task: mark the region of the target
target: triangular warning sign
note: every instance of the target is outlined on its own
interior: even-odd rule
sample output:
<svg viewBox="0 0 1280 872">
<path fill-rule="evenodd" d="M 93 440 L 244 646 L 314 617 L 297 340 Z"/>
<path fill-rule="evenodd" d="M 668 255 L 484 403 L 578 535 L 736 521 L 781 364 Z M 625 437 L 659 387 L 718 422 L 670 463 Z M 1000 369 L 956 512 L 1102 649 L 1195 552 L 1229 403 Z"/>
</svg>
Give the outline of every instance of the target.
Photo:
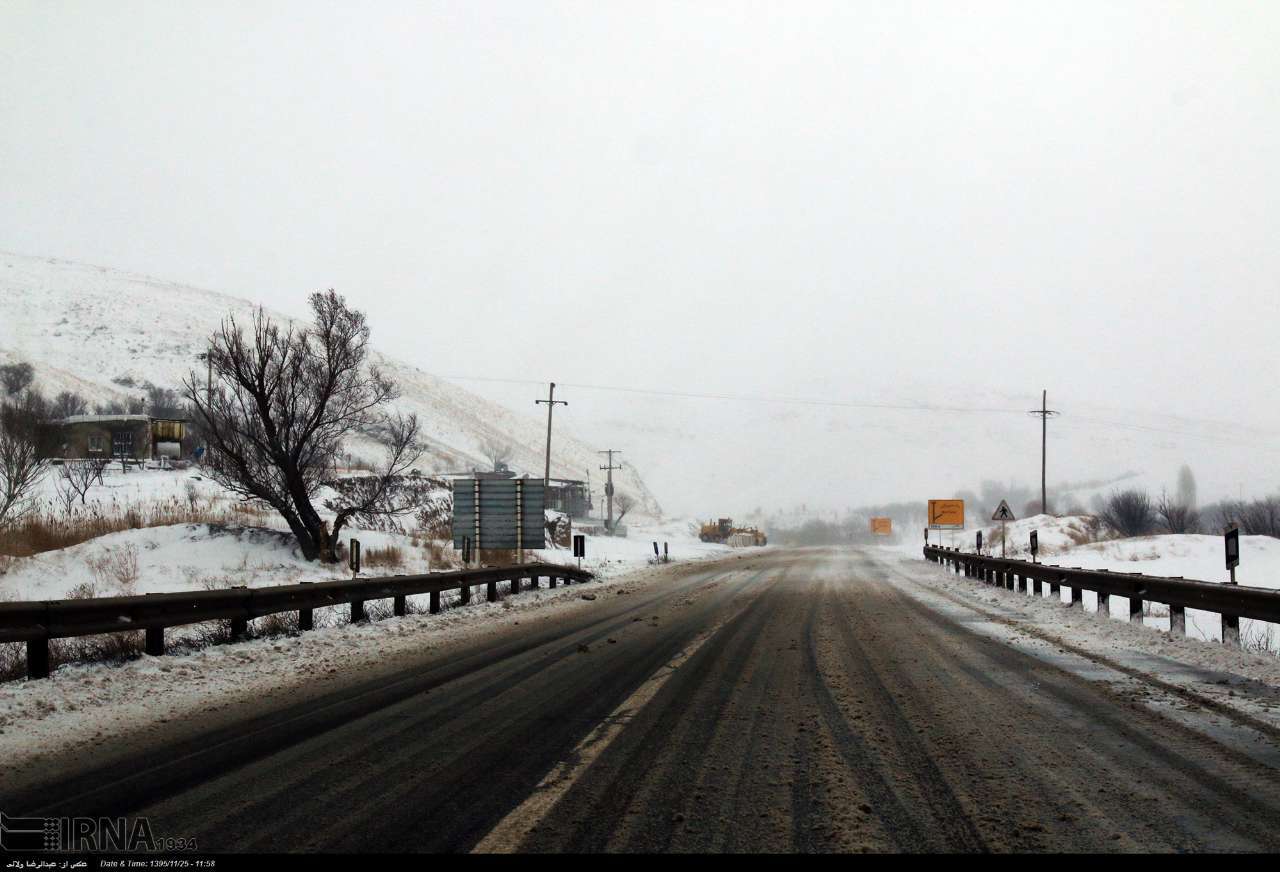
<svg viewBox="0 0 1280 872">
<path fill-rule="evenodd" d="M 991 520 L 1002 521 L 1014 521 L 1016 519 L 1006 501 L 1002 500 L 999 506 L 993 515 Z"/>
</svg>

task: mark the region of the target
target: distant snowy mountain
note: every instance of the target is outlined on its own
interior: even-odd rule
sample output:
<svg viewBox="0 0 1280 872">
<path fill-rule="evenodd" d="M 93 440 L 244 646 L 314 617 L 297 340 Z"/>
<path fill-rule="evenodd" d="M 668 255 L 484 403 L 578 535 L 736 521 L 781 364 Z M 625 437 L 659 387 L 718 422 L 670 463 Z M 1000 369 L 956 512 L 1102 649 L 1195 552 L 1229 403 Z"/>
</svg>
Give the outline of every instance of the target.
<svg viewBox="0 0 1280 872">
<path fill-rule="evenodd" d="M 78 391 L 92 403 L 138 397 L 144 382 L 175 388 L 194 370 L 198 380 L 203 374 L 197 356 L 220 321 L 230 313 L 247 320 L 256 305 L 251 301 L 137 274 L 73 262 L 0 252 L 0 364 L 24 360 L 35 366 L 37 385 L 49 395 L 65 390 Z M 402 394 L 398 407 L 418 414 L 430 450 L 419 465 L 432 472 L 461 471 L 488 465 L 479 446 L 486 438 L 509 442 L 513 448 L 511 468 L 540 477 L 544 467 L 545 419 L 536 413 L 519 414 L 406 363 L 374 352 L 373 361 L 398 383 Z M 552 476 L 581 479 L 600 465 L 594 447 L 577 440 L 560 425 L 553 441 Z M 630 464 L 615 477 L 617 490 L 638 499 L 633 514 L 661 515 L 660 504 Z M 353 446 L 354 453 L 367 454 L 369 446 Z M 377 343 L 377 324 L 370 325 Z"/>
</svg>

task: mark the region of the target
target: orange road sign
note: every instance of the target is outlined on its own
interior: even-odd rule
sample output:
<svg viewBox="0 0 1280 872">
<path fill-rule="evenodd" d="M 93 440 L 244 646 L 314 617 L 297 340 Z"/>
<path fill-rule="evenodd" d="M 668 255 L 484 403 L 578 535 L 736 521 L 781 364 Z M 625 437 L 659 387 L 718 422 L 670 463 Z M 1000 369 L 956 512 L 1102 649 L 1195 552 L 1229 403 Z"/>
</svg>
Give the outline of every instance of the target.
<svg viewBox="0 0 1280 872">
<path fill-rule="evenodd" d="M 871 532 L 876 535 L 892 535 L 892 519 L 885 517 L 874 517 L 870 519 Z"/>
<path fill-rule="evenodd" d="M 930 529 L 964 529 L 964 501 L 956 499 L 928 500 L 928 520 Z"/>
</svg>

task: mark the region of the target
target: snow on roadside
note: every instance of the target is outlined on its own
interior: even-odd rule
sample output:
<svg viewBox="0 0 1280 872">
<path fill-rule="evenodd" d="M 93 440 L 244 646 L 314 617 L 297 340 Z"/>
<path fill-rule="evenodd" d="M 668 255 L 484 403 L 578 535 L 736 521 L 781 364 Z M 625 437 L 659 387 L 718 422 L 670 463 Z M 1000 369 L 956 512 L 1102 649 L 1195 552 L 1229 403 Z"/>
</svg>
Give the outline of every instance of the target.
<svg viewBox="0 0 1280 872">
<path fill-rule="evenodd" d="M 1089 519 L 1079 516 L 1058 517 L 1039 515 L 1006 524 L 1007 555 L 1013 559 L 1029 560 L 1028 543 L 1030 530 L 1039 530 L 1040 562 L 1059 566 L 1173 577 L 1220 583 L 1228 582 L 1222 536 L 1191 534 L 1166 534 L 1091 542 Z M 1236 583 L 1280 590 L 1280 540 L 1264 536 L 1240 536 L 1241 562 L 1236 575 Z M 1221 639 L 1221 619 L 1217 613 L 1187 610 L 1187 635 L 1206 641 Z M 1246 619 L 1241 622 L 1241 633 L 1248 643 L 1280 652 L 1280 627 Z M 971 552 L 975 544 L 974 530 L 947 532 L 943 540 L 947 545 Z M 1000 555 L 999 524 L 984 528 L 984 552 Z M 1167 607 L 1153 603 L 1146 621 L 1167 630 L 1169 625 Z M 1128 621 L 1128 598 L 1111 597 L 1110 614 L 1118 620 Z M 910 559 L 921 555 L 920 544 L 901 544 L 884 548 Z M 1096 610 L 1096 593 L 1084 592 L 1085 609 Z"/>
<path fill-rule="evenodd" d="M 1191 618 L 1194 612 L 1188 609 L 1187 638 L 1175 637 L 1168 632 L 1168 621 L 1147 617 L 1141 626 L 1128 622 L 1127 600 L 1119 597 L 1121 609 L 1113 608 L 1109 620 L 1100 619 L 1096 612 L 1096 598 L 1086 592 L 1085 609 L 1070 608 L 1069 600 L 1057 600 L 992 586 L 948 571 L 919 557 L 912 558 L 884 550 L 884 559 L 905 578 L 953 593 L 988 607 L 994 607 L 1007 616 L 1035 626 L 1072 644 L 1102 652 L 1139 652 L 1156 655 L 1204 669 L 1222 671 L 1253 679 L 1280 688 L 1280 658 L 1273 653 L 1242 650 L 1221 645 L 1216 636 L 1194 635 Z M 1216 615 L 1212 630 L 1217 631 Z"/>
<path fill-rule="evenodd" d="M 292 539 L 286 534 L 259 528 L 218 527 L 205 524 L 186 524 L 120 531 L 68 548 L 46 552 L 14 562 L 9 571 L 0 577 L 0 593 L 5 599 L 22 600 L 62 599 L 78 585 L 89 584 L 97 596 L 136 594 L 294 583 L 305 580 L 328 580 L 350 575 L 338 566 L 325 566 L 304 560 Z M 99 563 L 106 557 L 131 553 L 136 557 L 137 578 L 130 587 L 126 578 Z"/>
<path fill-rule="evenodd" d="M 629 525 L 626 537 L 586 536 L 586 555 L 581 566 L 601 577 L 610 577 L 654 561 L 654 542 L 660 551 L 667 545 L 671 560 L 707 559 L 724 556 L 734 550 L 725 545 L 700 542 L 690 522 L 678 520 Z M 570 549 L 545 549 L 530 552 L 530 559 L 576 566 Z"/>
<path fill-rule="evenodd" d="M 248 586 L 257 587 L 350 577 L 344 565 L 326 565 L 305 561 L 290 534 L 270 529 L 199 524 L 182 524 L 131 530 L 106 535 L 75 546 L 16 560 L 0 577 L 0 600 L 40 600 L 65 598 L 78 585 L 91 584 L 97 597 Z M 678 521 L 631 528 L 628 538 L 587 536 L 587 555 L 581 566 L 601 577 L 612 577 L 654 561 L 653 542 L 668 544 L 672 560 L 704 559 L 729 553 L 727 546 L 699 542 Z M 343 540 L 358 538 L 366 555 L 374 548 L 399 547 L 404 562 L 397 566 L 366 566 L 363 575 L 414 574 L 458 568 L 457 555 L 447 547 L 444 562 L 432 563 L 428 549 L 413 545 L 412 537 L 404 534 L 354 529 L 342 536 Z M 129 585 L 101 561 L 106 557 L 131 553 L 136 557 L 137 578 Z M 526 560 L 576 566 L 571 550 L 551 548 L 526 552 Z"/>
</svg>

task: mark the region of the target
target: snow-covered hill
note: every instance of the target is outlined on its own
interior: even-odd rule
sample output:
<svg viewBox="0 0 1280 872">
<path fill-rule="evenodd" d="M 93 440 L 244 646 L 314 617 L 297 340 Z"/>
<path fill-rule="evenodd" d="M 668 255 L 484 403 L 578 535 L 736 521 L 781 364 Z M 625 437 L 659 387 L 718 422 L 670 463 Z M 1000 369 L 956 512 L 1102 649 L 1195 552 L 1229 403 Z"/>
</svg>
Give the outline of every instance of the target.
<svg viewBox="0 0 1280 872">
<path fill-rule="evenodd" d="M 247 321 L 256 303 L 227 295 L 124 271 L 54 259 L 0 252 L 0 364 L 25 360 L 35 367 L 38 386 L 48 394 L 72 389 L 95 403 L 140 396 L 143 382 L 174 388 L 193 372 L 198 382 L 204 376 L 196 356 L 204 349 L 209 335 L 229 313 Z M 537 475 L 544 469 L 545 419 L 533 411 L 521 415 L 400 360 L 373 353 L 374 362 L 401 386 L 400 408 L 418 413 L 430 449 L 420 465 L 428 472 L 452 472 L 487 466 L 479 446 L 488 438 L 509 442 L 513 447 L 512 469 Z M 561 425 L 553 440 L 552 476 L 581 479 L 600 465 L 594 447 L 578 440 Z M 617 491 L 630 494 L 640 502 L 632 515 L 661 516 L 661 507 L 630 463 L 617 477 Z M 376 346 L 378 325 L 371 325 Z"/>
</svg>

